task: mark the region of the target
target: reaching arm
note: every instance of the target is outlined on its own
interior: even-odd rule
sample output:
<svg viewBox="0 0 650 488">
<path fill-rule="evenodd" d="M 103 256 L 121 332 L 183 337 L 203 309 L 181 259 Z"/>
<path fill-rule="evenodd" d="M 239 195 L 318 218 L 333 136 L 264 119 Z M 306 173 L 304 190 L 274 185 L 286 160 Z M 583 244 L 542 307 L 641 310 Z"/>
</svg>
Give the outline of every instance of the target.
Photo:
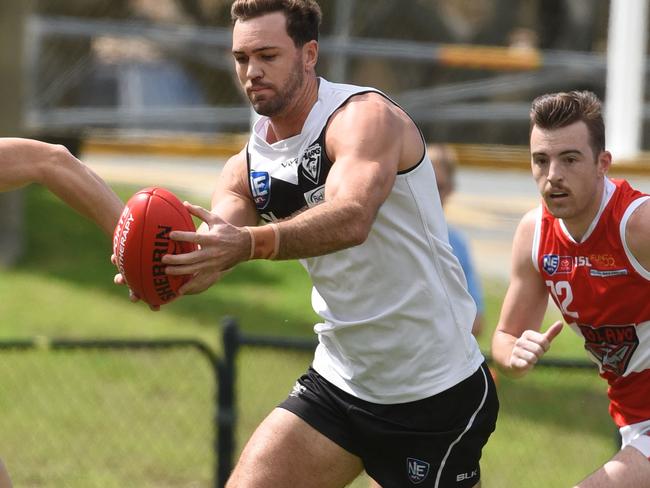
<svg viewBox="0 0 650 488">
<path fill-rule="evenodd" d="M 15 138 L 0 138 L 0 191 L 12 190 L 34 183 L 43 185 L 78 212 L 93 221 L 108 235 L 112 234 L 123 207 L 123 203 L 104 181 L 74 156 L 63 146 L 50 144 L 34 140 Z"/>
<path fill-rule="evenodd" d="M 492 355 L 498 367 L 505 373 L 514 377 L 522 376 L 530 370 L 538 360 L 549 350 L 552 339 L 561 331 L 562 323 L 557 321 L 544 333 L 539 333 L 548 302 L 548 290 L 534 267 L 531 259 L 535 221 L 535 211 L 530 211 L 524 216 L 517 229 L 513 243 L 511 280 L 503 304 L 499 321 L 492 339 Z"/>
</svg>

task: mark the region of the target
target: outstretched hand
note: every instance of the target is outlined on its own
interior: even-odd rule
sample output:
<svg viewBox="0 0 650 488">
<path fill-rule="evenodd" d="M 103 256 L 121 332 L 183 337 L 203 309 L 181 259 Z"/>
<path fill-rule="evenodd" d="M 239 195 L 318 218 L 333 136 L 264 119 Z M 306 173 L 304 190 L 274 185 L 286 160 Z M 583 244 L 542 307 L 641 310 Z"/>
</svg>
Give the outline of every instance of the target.
<svg viewBox="0 0 650 488">
<path fill-rule="evenodd" d="M 218 281 L 224 272 L 250 257 L 250 234 L 244 229 L 231 225 L 217 215 L 199 206 L 184 201 L 184 205 L 190 213 L 203 221 L 201 225 L 196 232 L 174 231 L 170 233 L 170 239 L 177 241 L 194 243 L 198 245 L 198 250 L 187 253 L 174 255 L 170 254 L 163 257 L 162 261 L 166 266 L 166 273 L 172 275 L 192 275 L 191 280 L 184 284 L 179 290 L 179 294 L 193 294 L 202 292 Z"/>
<path fill-rule="evenodd" d="M 550 348 L 552 342 L 562 330 L 564 324 L 560 321 L 556 321 L 544 334 L 533 330 L 526 330 L 515 342 L 510 358 L 509 365 L 511 369 L 519 375 L 522 375 L 529 371 Z"/>
<path fill-rule="evenodd" d="M 115 276 L 113 280 L 115 284 L 123 286 L 128 286 L 127 282 L 122 274 L 118 272 Z M 129 297 L 130 301 L 135 302 L 139 302 L 140 298 L 130 287 L 129 290 Z M 111 263 L 117 267 L 117 259 L 114 253 L 111 256 Z M 156 305 L 149 305 L 149 308 L 153 311 L 159 311 L 161 306 Z"/>
</svg>

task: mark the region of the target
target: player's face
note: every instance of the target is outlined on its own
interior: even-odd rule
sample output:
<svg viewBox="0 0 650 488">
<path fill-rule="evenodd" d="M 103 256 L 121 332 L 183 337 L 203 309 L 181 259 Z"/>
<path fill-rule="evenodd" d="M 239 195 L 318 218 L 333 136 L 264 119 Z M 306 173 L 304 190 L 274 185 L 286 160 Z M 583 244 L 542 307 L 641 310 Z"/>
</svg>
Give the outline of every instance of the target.
<svg viewBox="0 0 650 488">
<path fill-rule="evenodd" d="M 305 71 L 303 56 L 305 49 L 296 47 L 286 31 L 286 20 L 284 14 L 276 12 L 244 21 L 236 21 L 233 30 L 233 52 L 237 76 L 254 109 L 258 114 L 271 117 L 285 114 L 299 98 L 300 91 L 303 86 Z"/>
<path fill-rule="evenodd" d="M 604 176 L 609 168 L 612 156 L 606 150 L 595 155 L 590 143 L 588 129 L 584 122 L 580 121 L 562 128 L 547 130 L 535 126 L 531 133 L 530 141 L 532 173 L 548 210 L 557 218 L 562 218 L 567 224 L 587 228 L 600 208 Z"/>
</svg>

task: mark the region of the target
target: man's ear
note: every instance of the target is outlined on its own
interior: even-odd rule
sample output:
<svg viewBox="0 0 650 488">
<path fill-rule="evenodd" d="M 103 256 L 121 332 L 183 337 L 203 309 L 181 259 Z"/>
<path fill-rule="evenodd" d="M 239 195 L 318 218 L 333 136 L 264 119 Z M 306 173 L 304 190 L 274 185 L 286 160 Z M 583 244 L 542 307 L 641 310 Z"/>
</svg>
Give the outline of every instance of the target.
<svg viewBox="0 0 650 488">
<path fill-rule="evenodd" d="M 610 152 L 606 150 L 602 150 L 599 155 L 597 163 L 599 168 L 599 174 L 602 176 L 606 175 L 611 167 L 612 161 L 612 156 Z"/>
<path fill-rule="evenodd" d="M 304 44 L 303 49 L 303 58 L 305 62 L 305 69 L 310 72 L 315 71 L 315 67 L 317 63 L 318 58 L 319 46 L 317 41 L 311 40 Z"/>
</svg>

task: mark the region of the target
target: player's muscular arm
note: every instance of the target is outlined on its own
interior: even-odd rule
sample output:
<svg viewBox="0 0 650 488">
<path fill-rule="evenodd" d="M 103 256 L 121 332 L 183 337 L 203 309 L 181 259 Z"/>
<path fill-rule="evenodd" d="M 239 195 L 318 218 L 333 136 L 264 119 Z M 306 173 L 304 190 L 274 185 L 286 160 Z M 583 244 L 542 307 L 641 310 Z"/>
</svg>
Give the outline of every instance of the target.
<svg viewBox="0 0 650 488">
<path fill-rule="evenodd" d="M 545 285 L 533 265 L 531 256 L 535 223 L 535 210 L 524 216 L 517 229 L 513 243 L 511 280 L 504 300 L 498 325 L 492 338 L 492 355 L 498 367 L 507 374 L 514 377 L 523 376 L 550 347 L 550 342 L 561 329 L 562 323 L 556 323 L 544 334 L 539 332 L 548 302 L 548 293 Z"/>
<path fill-rule="evenodd" d="M 650 272 L 650 200 L 642 204 L 633 212 L 628 221 L 625 232 L 625 238 L 629 249 L 644 269 Z"/>
<path fill-rule="evenodd" d="M 12 138 L 0 138 L 0 191 L 16 189 L 35 182 L 46 187 L 74 209 L 98 224 L 106 234 L 111 236 L 123 207 L 123 203 L 110 187 L 89 168 L 71 154 L 65 147 L 28 139 Z"/>
<path fill-rule="evenodd" d="M 391 191 L 402 155 L 401 137 L 395 136 L 404 132 L 404 121 L 387 101 L 377 94 L 358 96 L 335 114 L 327 130 L 326 143 L 328 154 L 334 163 L 328 176 L 325 187 L 325 202 L 279 223 L 280 238 L 279 259 L 290 259 L 317 256 L 361 244 L 366 240 L 377 212 Z"/>
</svg>

